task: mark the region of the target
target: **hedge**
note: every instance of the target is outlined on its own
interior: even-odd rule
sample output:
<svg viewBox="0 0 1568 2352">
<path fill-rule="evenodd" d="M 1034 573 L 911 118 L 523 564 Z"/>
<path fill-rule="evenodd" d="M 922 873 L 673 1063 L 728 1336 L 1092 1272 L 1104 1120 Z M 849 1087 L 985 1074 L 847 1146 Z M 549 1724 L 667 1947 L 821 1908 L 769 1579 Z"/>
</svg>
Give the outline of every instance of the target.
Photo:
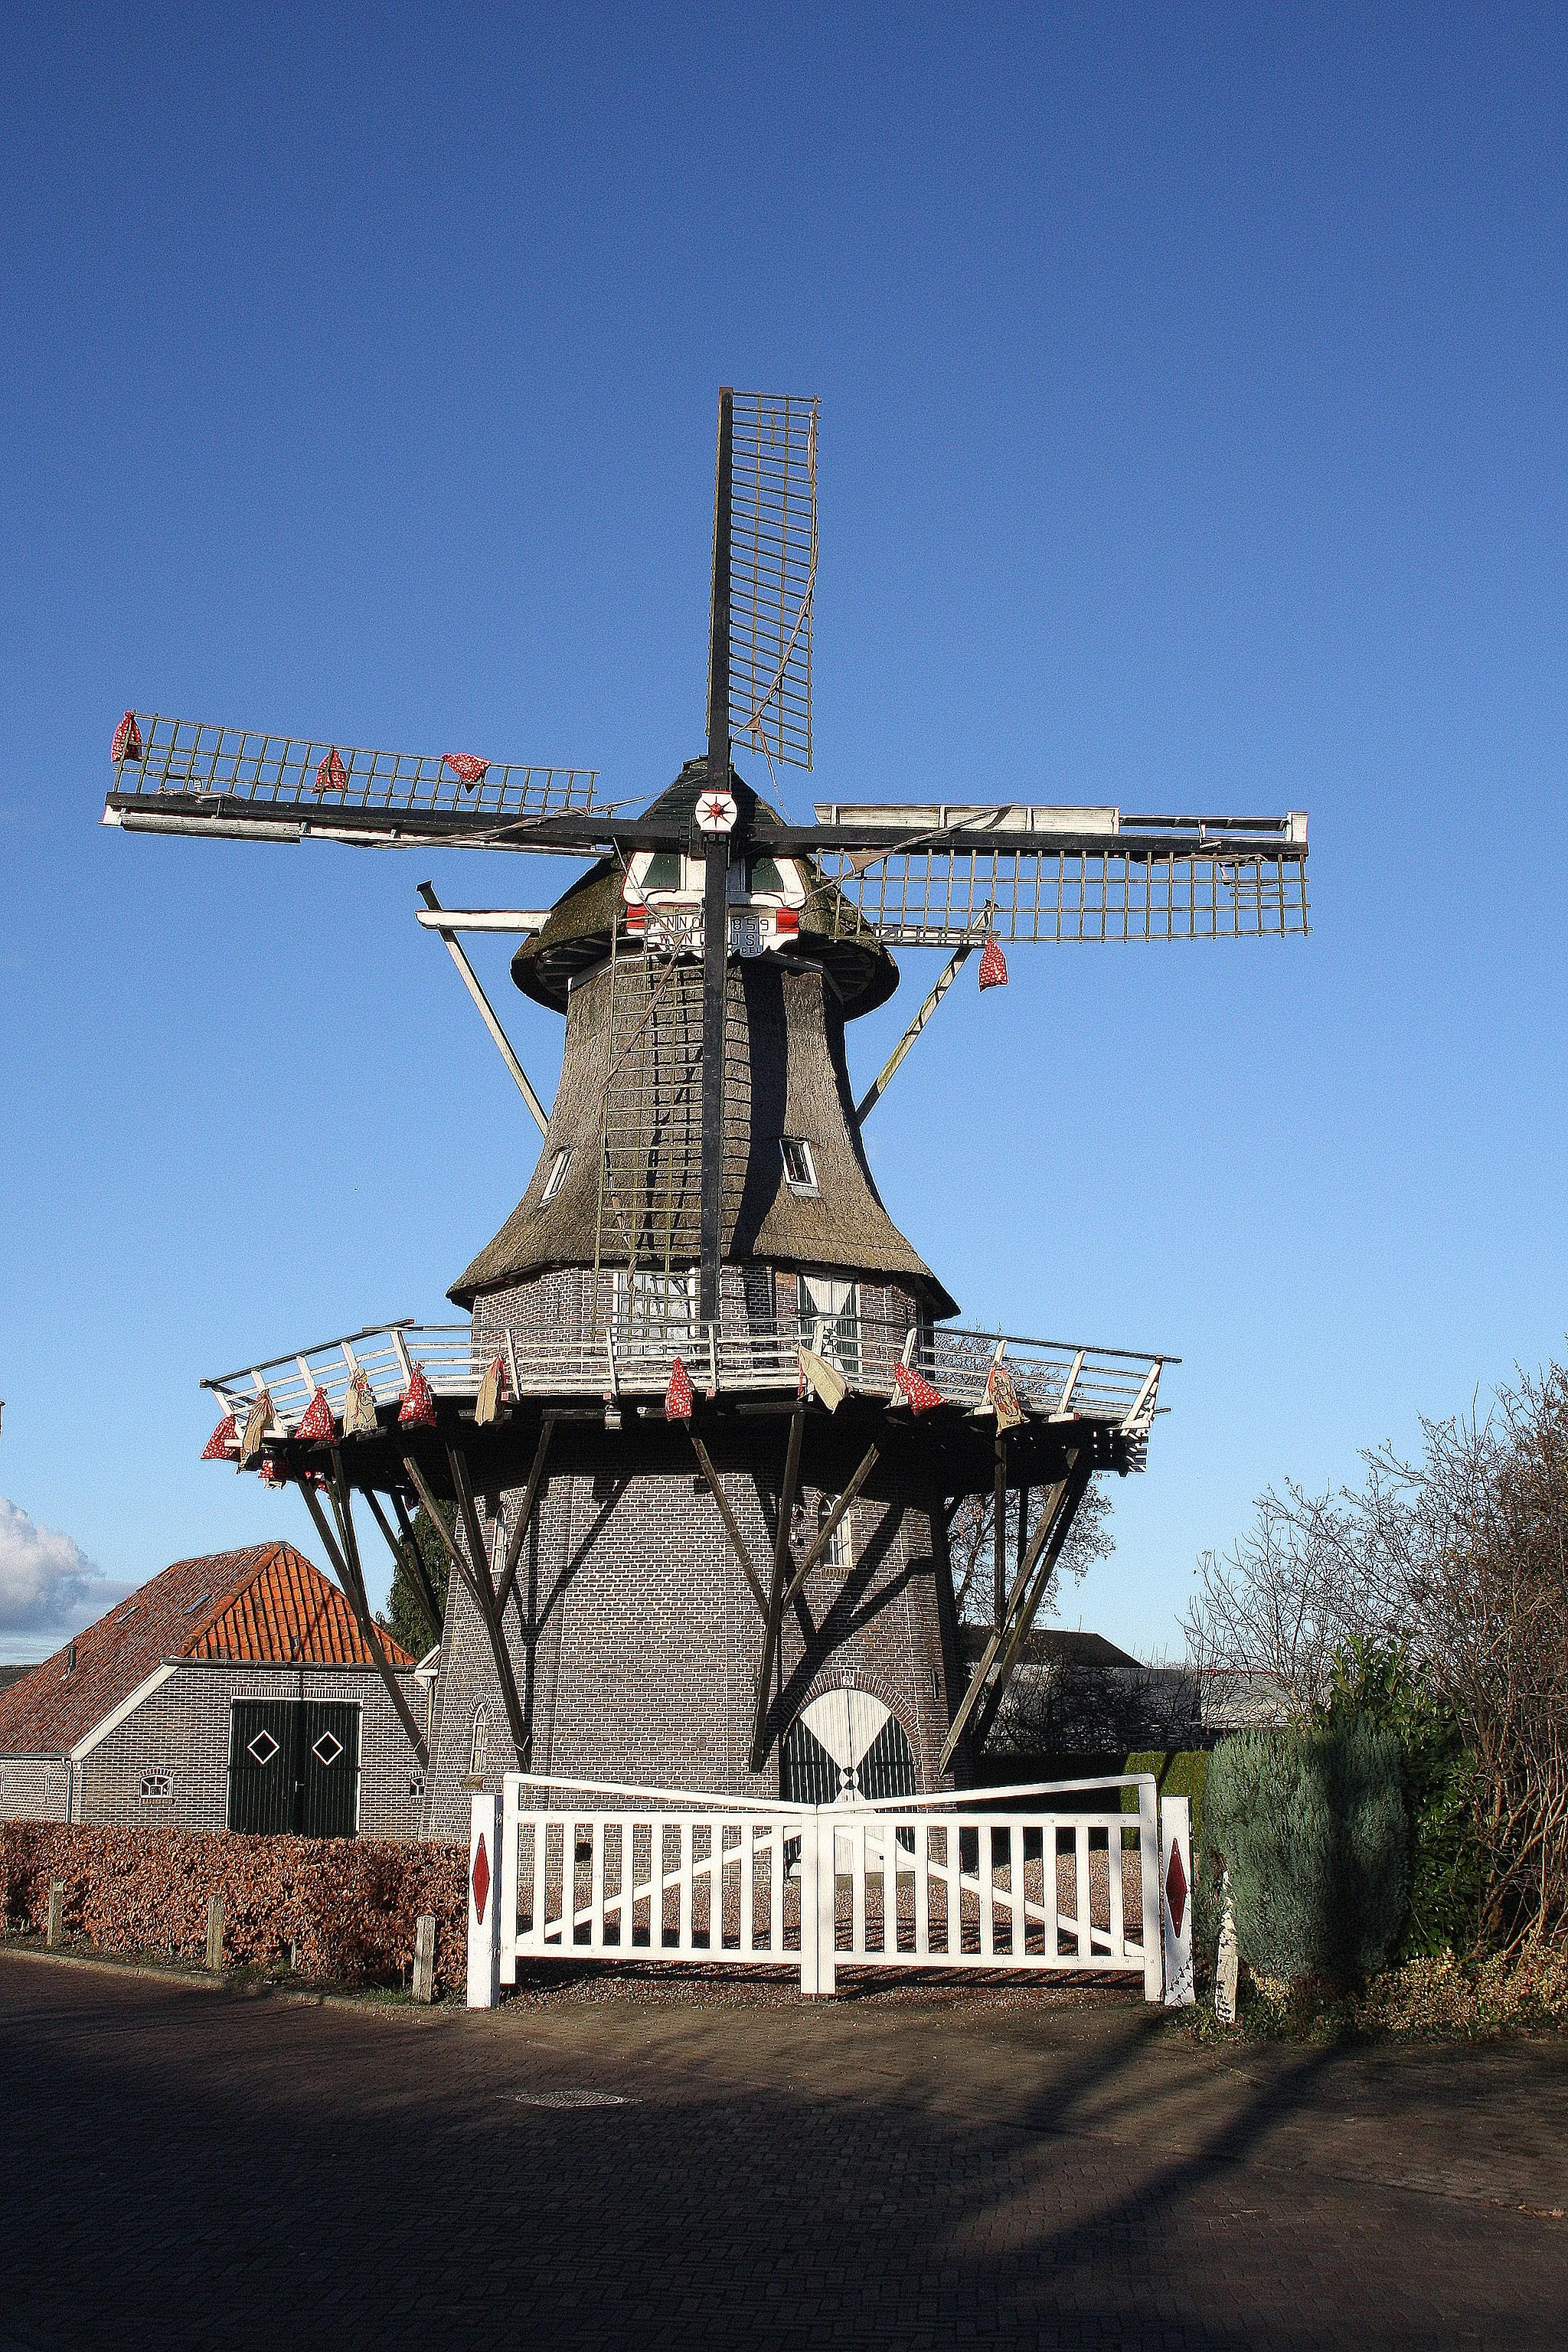
<svg viewBox="0 0 1568 2352">
<path fill-rule="evenodd" d="M 1158 1798 L 1187 1797 L 1191 1806 L 1191 1845 L 1194 1858 L 1204 1852 L 1205 1804 L 1209 1758 L 1206 1750 L 1138 1751 L 1127 1756 L 1121 1769 L 1127 1774 L 1150 1772 L 1155 1777 Z M 1138 1790 L 1134 1788 L 1121 1789 L 1121 1808 L 1124 1812 L 1138 1812 Z"/>
<path fill-rule="evenodd" d="M 216 1891 L 224 1897 L 226 1965 L 267 1967 L 296 1949 L 302 1977 L 344 1984 L 399 1983 L 412 1960 L 416 1916 L 428 1912 L 437 1917 L 436 1973 L 437 1990 L 455 1990 L 466 1981 L 466 1852 L 457 1845 L 323 1839 L 0 1821 L 0 1910 L 8 1927 L 46 1931 L 51 1880 L 64 1882 L 64 1933 L 107 1953 L 163 1954 L 199 1961 L 205 1956 L 208 1897 Z"/>
</svg>

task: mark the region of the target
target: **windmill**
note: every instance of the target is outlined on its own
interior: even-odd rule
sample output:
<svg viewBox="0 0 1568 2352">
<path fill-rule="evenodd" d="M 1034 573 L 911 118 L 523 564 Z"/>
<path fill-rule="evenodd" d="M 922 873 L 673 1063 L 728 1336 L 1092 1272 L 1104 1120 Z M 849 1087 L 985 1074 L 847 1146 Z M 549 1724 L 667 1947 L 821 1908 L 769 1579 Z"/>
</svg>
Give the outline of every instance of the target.
<svg viewBox="0 0 1568 2352">
<path fill-rule="evenodd" d="M 1143 1468 L 1166 1357 L 954 1328 L 955 1304 L 880 1203 L 860 1130 L 970 955 L 984 989 L 1005 980 L 1005 947 L 1047 942 L 1281 936 L 1307 929 L 1306 817 L 1190 816 L 992 802 L 819 804 L 805 824 L 776 804 L 775 770 L 812 767 L 812 609 L 816 562 L 816 402 L 724 391 L 720 399 L 705 751 L 646 807 L 601 800 L 594 771 L 364 751 L 128 711 L 116 734 L 106 823 L 205 838 L 469 848 L 594 861 L 546 910 L 447 908 L 424 883 L 418 919 L 446 942 L 545 1140 L 519 1206 L 450 1289 L 466 1322 L 375 1326 L 209 1380 L 224 1411 L 207 1453 L 300 1487 L 354 1607 L 369 1621 L 353 1499 L 358 1495 L 419 1583 L 410 1514 L 425 1504 L 451 1556 L 426 1826 L 455 1828 L 463 1788 L 511 1761 L 563 1777 L 746 1790 L 776 1770 L 785 1795 L 898 1794 L 966 1776 L 1002 1705 L 1089 1479 Z M 468 932 L 510 934 L 516 986 L 566 1016 L 562 1079 L 546 1111 L 463 950 Z M 848 1084 L 845 1024 L 892 995 L 895 946 L 947 947 L 949 962 L 859 1102 Z M 946 1530 L 961 1501 L 994 1497 L 994 1630 L 974 1675 L 962 1673 Z M 739 747 L 766 765 L 767 798 L 735 770 Z"/>
</svg>

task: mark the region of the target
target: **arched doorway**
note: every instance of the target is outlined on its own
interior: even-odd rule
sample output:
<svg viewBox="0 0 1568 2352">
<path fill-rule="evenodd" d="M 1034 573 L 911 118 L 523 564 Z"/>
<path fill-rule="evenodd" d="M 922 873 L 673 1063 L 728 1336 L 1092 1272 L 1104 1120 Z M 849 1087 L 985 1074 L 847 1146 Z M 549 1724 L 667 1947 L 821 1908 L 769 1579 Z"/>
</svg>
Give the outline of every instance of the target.
<svg viewBox="0 0 1568 2352">
<path fill-rule="evenodd" d="M 781 1794 L 785 1801 L 810 1804 L 891 1800 L 916 1794 L 915 1765 L 910 1740 L 901 1724 L 880 1698 L 848 1685 L 825 1693 L 810 1702 L 790 1727 L 783 1746 Z"/>
</svg>

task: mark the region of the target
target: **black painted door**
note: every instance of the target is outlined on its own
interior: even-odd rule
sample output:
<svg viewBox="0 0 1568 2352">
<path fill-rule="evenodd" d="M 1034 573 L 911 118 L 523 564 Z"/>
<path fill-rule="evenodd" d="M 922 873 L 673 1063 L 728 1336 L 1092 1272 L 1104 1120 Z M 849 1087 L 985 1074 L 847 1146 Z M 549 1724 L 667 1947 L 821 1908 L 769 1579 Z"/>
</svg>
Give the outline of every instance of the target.
<svg viewBox="0 0 1568 2352">
<path fill-rule="evenodd" d="M 360 1732 L 360 1708 L 353 1703 L 282 1699 L 237 1699 L 232 1703 L 227 1825 L 237 1832 L 352 1837 L 357 1830 Z"/>
</svg>

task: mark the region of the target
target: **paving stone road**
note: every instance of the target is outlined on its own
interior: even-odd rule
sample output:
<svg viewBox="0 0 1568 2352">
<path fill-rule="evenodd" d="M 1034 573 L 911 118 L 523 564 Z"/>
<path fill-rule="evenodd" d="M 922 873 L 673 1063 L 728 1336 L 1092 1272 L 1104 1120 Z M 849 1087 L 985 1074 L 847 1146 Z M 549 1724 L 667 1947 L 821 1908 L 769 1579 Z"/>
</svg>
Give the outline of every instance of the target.
<svg viewBox="0 0 1568 2352">
<path fill-rule="evenodd" d="M 790 2347 L 997 2345 L 1091 2347 L 1563 2347 L 1567 2338 L 1568 2183 L 1568 2046 L 1546 2042 L 1464 2049 L 1384 2045 L 1350 2053 L 1258 2045 L 1209 2053 L 1119 1994 L 890 1987 L 822 2005 L 740 1988 L 591 1982 L 471 2015 L 260 2000 L 12 1953 L 0 1955 L 0 2342 L 8 2352 L 72 2347 Z"/>
</svg>

